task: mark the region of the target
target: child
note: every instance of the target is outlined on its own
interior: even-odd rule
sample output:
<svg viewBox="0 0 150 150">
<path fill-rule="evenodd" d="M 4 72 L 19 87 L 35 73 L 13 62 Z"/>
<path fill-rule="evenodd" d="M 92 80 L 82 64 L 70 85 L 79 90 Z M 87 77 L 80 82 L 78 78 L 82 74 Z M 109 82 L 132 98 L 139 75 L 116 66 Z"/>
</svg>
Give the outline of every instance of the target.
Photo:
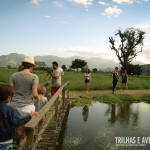
<svg viewBox="0 0 150 150">
<path fill-rule="evenodd" d="M 39 101 L 35 101 L 35 111 L 38 112 L 41 110 L 48 101 L 46 97 L 45 96 L 46 92 L 46 88 L 43 86 L 42 85 L 38 85 L 38 93 Z M 38 132 L 41 130 L 43 122 L 43 119 L 39 122 L 38 127 Z"/>
<path fill-rule="evenodd" d="M 8 105 L 8 104 L 12 98 L 13 94 L 13 87 L 11 85 L 5 84 L 0 84 L 0 149 L 2 149 L 7 150 L 7 149 L 11 150 L 13 149 L 12 142 L 13 144 L 13 139 L 15 136 L 15 128 L 29 121 L 33 115 L 37 114 L 34 112 L 29 113 L 22 117 L 18 111 L 14 108 Z"/>
</svg>

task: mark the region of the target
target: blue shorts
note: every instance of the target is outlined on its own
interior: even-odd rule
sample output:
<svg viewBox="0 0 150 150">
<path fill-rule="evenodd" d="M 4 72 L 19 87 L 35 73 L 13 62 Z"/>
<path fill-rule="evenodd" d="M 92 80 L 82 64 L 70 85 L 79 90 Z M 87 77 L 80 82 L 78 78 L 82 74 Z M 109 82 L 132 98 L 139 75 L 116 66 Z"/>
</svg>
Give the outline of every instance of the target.
<svg viewBox="0 0 150 150">
<path fill-rule="evenodd" d="M 127 83 L 127 81 L 128 80 L 124 79 L 123 78 L 122 83 Z"/>
</svg>

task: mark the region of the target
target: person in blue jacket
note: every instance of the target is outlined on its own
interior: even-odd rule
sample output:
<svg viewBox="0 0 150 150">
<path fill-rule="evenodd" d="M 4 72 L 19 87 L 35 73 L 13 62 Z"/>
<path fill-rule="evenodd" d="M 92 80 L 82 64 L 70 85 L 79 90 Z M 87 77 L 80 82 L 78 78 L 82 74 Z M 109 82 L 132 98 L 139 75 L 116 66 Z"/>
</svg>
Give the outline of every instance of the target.
<svg viewBox="0 0 150 150">
<path fill-rule="evenodd" d="M 36 112 L 32 112 L 23 116 L 14 108 L 10 106 L 9 105 L 10 100 L 12 99 L 13 93 L 13 87 L 11 85 L 7 84 L 0 84 L 0 150 L 2 149 L 5 150 L 11 150 L 13 149 L 12 142 L 13 144 L 13 139 L 15 136 L 15 128 L 23 124 L 24 124 L 30 120 L 33 115 L 37 114 Z"/>
</svg>

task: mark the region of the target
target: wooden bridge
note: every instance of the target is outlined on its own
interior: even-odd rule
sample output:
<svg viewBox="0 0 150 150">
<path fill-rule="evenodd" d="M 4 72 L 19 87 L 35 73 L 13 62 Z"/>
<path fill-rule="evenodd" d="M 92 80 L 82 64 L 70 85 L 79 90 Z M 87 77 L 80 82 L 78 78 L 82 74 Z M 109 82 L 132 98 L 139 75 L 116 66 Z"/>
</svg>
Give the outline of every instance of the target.
<svg viewBox="0 0 150 150">
<path fill-rule="evenodd" d="M 39 112 L 36 116 L 35 116 L 24 126 L 25 130 L 26 144 L 26 149 L 29 150 L 53 150 L 57 147 L 59 135 L 61 131 L 63 121 L 65 120 L 66 115 L 68 115 L 69 93 L 69 82 L 67 82 L 63 85 L 62 85 L 56 93 L 48 102 Z M 42 119 L 44 119 L 42 128 L 38 134 L 38 125 L 41 120 Z"/>
</svg>

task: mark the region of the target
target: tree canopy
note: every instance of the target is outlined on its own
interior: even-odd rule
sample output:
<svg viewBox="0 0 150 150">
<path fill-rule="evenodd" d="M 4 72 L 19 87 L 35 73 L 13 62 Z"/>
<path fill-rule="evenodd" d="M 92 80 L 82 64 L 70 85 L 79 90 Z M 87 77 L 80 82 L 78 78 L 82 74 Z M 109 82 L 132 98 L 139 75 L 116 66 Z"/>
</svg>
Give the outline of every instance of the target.
<svg viewBox="0 0 150 150">
<path fill-rule="evenodd" d="M 93 73 L 96 73 L 98 71 L 97 68 L 93 68 Z"/>
<path fill-rule="evenodd" d="M 87 64 L 87 62 L 83 60 L 79 59 L 74 59 L 76 60 L 72 61 L 72 65 L 70 67 L 74 69 L 77 69 L 77 73 L 79 68 L 82 68 L 86 66 Z"/>
<path fill-rule="evenodd" d="M 139 29 L 129 28 L 127 28 L 124 32 L 119 29 L 116 33 L 115 35 L 120 37 L 120 43 L 118 47 L 116 46 L 115 39 L 113 37 L 109 37 L 109 41 L 111 45 L 110 44 L 110 48 L 116 52 L 116 56 L 117 56 L 119 61 L 122 66 L 122 69 L 127 69 L 127 67 L 133 60 L 137 55 L 138 53 L 142 52 L 144 36 L 145 34 L 146 33 Z"/>
<path fill-rule="evenodd" d="M 142 69 L 140 65 L 136 65 L 130 64 L 128 66 L 128 74 L 131 75 L 137 75 L 137 76 L 141 75 L 142 71 Z"/>
</svg>

